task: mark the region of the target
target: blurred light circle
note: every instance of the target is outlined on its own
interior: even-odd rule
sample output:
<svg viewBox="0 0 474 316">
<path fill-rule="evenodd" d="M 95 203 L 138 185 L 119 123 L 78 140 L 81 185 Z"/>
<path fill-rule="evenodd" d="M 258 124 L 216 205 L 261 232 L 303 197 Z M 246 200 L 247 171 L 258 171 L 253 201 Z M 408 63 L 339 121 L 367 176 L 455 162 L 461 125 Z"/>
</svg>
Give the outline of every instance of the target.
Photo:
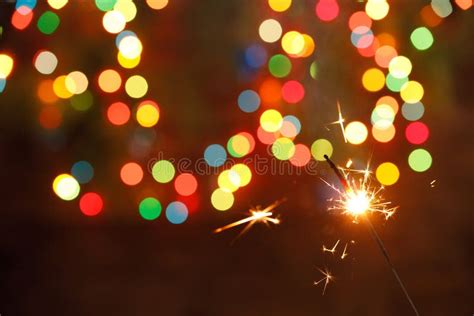
<svg viewBox="0 0 474 316">
<path fill-rule="evenodd" d="M 118 0 L 116 4 L 114 6 L 114 10 L 120 12 L 123 16 L 124 17 L 126 22 L 129 22 L 133 20 L 136 16 L 137 12 L 137 8 L 133 1 L 127 0 Z"/>
<path fill-rule="evenodd" d="M 389 4 L 385 1 L 387 0 L 370 0 L 366 3 L 365 10 L 366 12 L 369 17 L 374 20 L 380 20 L 386 17 L 389 11 Z"/>
<path fill-rule="evenodd" d="M 318 161 L 323 161 L 325 160 L 324 155 L 326 155 L 331 158 L 333 152 L 333 148 L 331 143 L 328 140 L 324 139 L 319 139 L 314 142 L 313 143 L 311 147 L 311 153 L 314 158 Z"/>
<path fill-rule="evenodd" d="M 427 170 L 431 167 L 432 162 L 432 158 L 430 154 L 427 150 L 423 149 L 419 148 L 421 149 L 416 149 L 411 152 L 408 158 L 408 162 L 411 169 L 417 172 L 423 172 Z"/>
<path fill-rule="evenodd" d="M 394 184 L 398 181 L 400 174 L 398 167 L 394 164 L 390 162 L 384 162 L 377 167 L 376 172 L 376 177 L 379 182 L 383 185 L 385 186 L 389 186 Z"/>
<path fill-rule="evenodd" d="M 164 8 L 168 5 L 169 0 L 146 0 L 146 2 L 150 8 L 154 9 L 155 10 L 160 10 Z"/>
<path fill-rule="evenodd" d="M 353 13 L 349 19 L 348 23 L 349 27 L 352 31 L 357 27 L 361 26 L 365 26 L 368 29 L 370 29 L 372 25 L 372 21 L 368 15 L 363 11 L 358 11 L 354 13 Z"/>
<path fill-rule="evenodd" d="M 183 196 L 189 196 L 195 193 L 197 189 L 198 185 L 198 183 L 194 175 L 193 175 L 189 173 L 183 173 L 179 175 L 176 178 L 174 182 L 174 186 L 177 193 Z"/>
<path fill-rule="evenodd" d="M 137 121 L 141 126 L 146 127 L 151 127 L 155 126 L 158 122 L 160 115 L 159 109 L 156 103 L 152 101 L 144 101 L 139 104 L 136 114 L 136 117 Z"/>
<path fill-rule="evenodd" d="M 140 98 L 147 94 L 148 88 L 148 84 L 146 80 L 146 79 L 139 75 L 134 75 L 127 79 L 125 86 L 126 93 L 131 97 L 134 98 Z"/>
<path fill-rule="evenodd" d="M 60 19 L 58 15 L 53 12 L 49 11 L 45 11 L 40 17 L 37 22 L 37 26 L 41 33 L 48 35 L 54 33 L 59 26 L 60 22 Z"/>
<path fill-rule="evenodd" d="M 289 31 L 283 35 L 281 42 L 281 45 L 283 49 L 287 54 L 295 56 L 299 55 L 304 50 L 305 44 L 305 40 L 302 34 L 296 31 Z"/>
<path fill-rule="evenodd" d="M 121 125 L 126 124 L 129 120 L 131 115 L 130 110 L 126 104 L 121 102 L 115 102 L 108 107 L 107 112 L 107 117 L 110 122 L 115 125 Z"/>
<path fill-rule="evenodd" d="M 301 129 L 301 124 L 298 118 L 292 115 L 288 115 L 284 117 L 283 116 L 283 121 L 282 126 L 280 130 L 281 135 L 282 135 L 289 138 L 293 138 L 297 136 L 300 133 Z"/>
<path fill-rule="evenodd" d="M 153 220 L 157 218 L 161 215 L 162 210 L 162 206 L 160 202 L 160 201 L 153 197 L 147 197 L 142 200 L 139 204 L 139 213 L 142 218 L 146 220 Z"/>
<path fill-rule="evenodd" d="M 170 161 L 164 160 L 159 160 L 153 165 L 152 170 L 152 175 L 155 180 L 156 181 L 160 183 L 167 183 L 171 181 L 174 177 L 175 173 L 175 169 L 173 165 Z"/>
<path fill-rule="evenodd" d="M 396 92 L 400 92 L 404 84 L 408 82 L 409 80 L 407 77 L 403 78 L 395 78 L 392 74 L 388 73 L 385 80 L 385 83 L 387 87 L 390 91 Z"/>
<path fill-rule="evenodd" d="M 269 59 L 268 66 L 269 70 L 272 75 L 277 78 L 281 78 L 285 77 L 290 73 L 292 68 L 291 61 L 285 56 L 281 54 L 276 54 Z"/>
<path fill-rule="evenodd" d="M 103 208 L 103 201 L 102 197 L 98 194 L 94 192 L 88 192 L 81 197 L 79 203 L 80 209 L 83 214 L 89 216 L 95 216 L 99 214 L 102 210 Z"/>
<path fill-rule="evenodd" d="M 43 74 L 47 75 L 53 73 L 56 68 L 58 64 L 58 60 L 54 53 L 47 51 L 44 50 L 37 53 L 34 60 L 34 65 L 37 71 Z"/>
<path fill-rule="evenodd" d="M 268 0 L 268 3 L 271 9 L 276 12 L 283 12 L 287 10 L 288 10 L 292 3 L 292 0 Z"/>
<path fill-rule="evenodd" d="M 95 0 L 96 7 L 100 10 L 106 12 L 104 11 L 108 11 L 113 10 L 114 5 L 117 3 L 117 0 Z"/>
<path fill-rule="evenodd" d="M 363 143 L 367 139 L 368 133 L 367 127 L 361 122 L 355 121 L 350 123 L 345 127 L 345 132 L 348 142 L 352 144 L 358 145 Z"/>
<path fill-rule="evenodd" d="M 305 92 L 303 85 L 299 82 L 295 80 L 290 80 L 285 83 L 282 87 L 282 96 L 283 98 L 286 102 L 294 104 L 299 102 L 304 98 Z"/>
<path fill-rule="evenodd" d="M 411 41 L 414 47 L 419 50 L 425 50 L 429 49 L 432 45 L 434 41 L 432 33 L 425 27 L 419 27 L 412 32 L 410 36 Z"/>
<path fill-rule="evenodd" d="M 381 103 L 383 104 L 376 105 L 376 106 L 372 112 L 371 119 L 371 123 L 379 129 L 385 129 L 392 125 L 395 119 L 395 113 L 392 107 L 386 104 Z"/>
<path fill-rule="evenodd" d="M 282 160 L 289 160 L 295 153 L 295 146 L 292 140 L 288 138 L 284 137 L 281 137 L 276 140 L 273 144 L 271 148 L 272 153 L 277 159 Z"/>
<path fill-rule="evenodd" d="M 273 109 L 269 109 L 262 113 L 261 117 L 260 118 L 260 124 L 263 129 L 268 132 L 274 132 L 278 131 L 281 127 L 283 122 L 283 118 L 279 111 Z"/>
<path fill-rule="evenodd" d="M 142 44 L 138 37 L 135 35 L 127 35 L 122 38 L 119 41 L 118 47 L 120 52 L 125 58 L 133 60 L 134 59 L 138 58 L 142 52 L 143 48 Z"/>
<path fill-rule="evenodd" d="M 234 192 L 240 187 L 241 181 L 240 177 L 238 173 L 232 170 L 224 170 L 219 174 L 218 179 L 218 184 L 219 188 L 227 192 Z"/>
<path fill-rule="evenodd" d="M 68 0 L 49 0 L 47 1 L 49 5 L 49 6 L 53 8 L 54 9 L 58 10 L 64 7 L 68 2 Z"/>
<path fill-rule="evenodd" d="M 412 64 L 410 60 L 406 57 L 404 56 L 396 56 L 390 61 L 389 66 L 389 71 L 392 76 L 399 79 L 406 78 L 408 77 L 412 70 Z"/>
<path fill-rule="evenodd" d="M 428 139 L 429 135 L 429 130 L 425 123 L 419 122 L 412 122 L 407 126 L 405 131 L 405 135 L 408 141 L 412 144 L 421 144 L 423 143 Z"/>
<path fill-rule="evenodd" d="M 266 78 L 261 84 L 259 89 L 259 93 L 262 103 L 269 105 L 278 104 L 281 99 L 281 84 L 277 79 L 271 78 Z"/>
<path fill-rule="evenodd" d="M 216 167 L 222 166 L 225 162 L 227 158 L 227 154 L 223 146 L 222 146 L 218 144 L 212 144 L 207 147 L 204 153 L 204 158 L 206 162 L 209 166 Z"/>
<path fill-rule="evenodd" d="M 279 135 L 279 133 L 277 132 L 268 132 L 263 129 L 262 126 L 259 126 L 257 130 L 257 136 L 260 142 L 267 145 L 273 144 L 274 140 L 275 142 Z"/>
<path fill-rule="evenodd" d="M 372 128 L 372 134 L 375 140 L 382 143 L 386 143 L 391 141 L 394 137 L 396 132 L 395 126 L 392 124 L 385 126 L 381 127 L 376 124 Z"/>
<path fill-rule="evenodd" d="M 311 153 L 309 149 L 306 145 L 302 144 L 296 144 L 295 147 L 294 155 L 289 159 L 291 164 L 292 164 L 297 167 L 302 167 L 304 166 L 310 161 L 311 157 Z"/>
<path fill-rule="evenodd" d="M 53 85 L 53 89 L 56 96 L 63 99 L 67 99 L 71 97 L 73 94 L 67 89 L 66 82 L 66 78 L 68 78 L 64 75 L 60 76 L 59 76 L 54 80 Z"/>
<path fill-rule="evenodd" d="M 392 108 L 394 115 L 399 112 L 399 106 L 397 101 L 394 97 L 390 96 L 383 96 L 379 98 L 376 103 L 376 106 L 384 104 L 387 105 Z"/>
<path fill-rule="evenodd" d="M 424 111 L 424 106 L 422 102 L 417 102 L 415 103 L 404 103 L 402 107 L 402 114 L 404 118 L 410 121 L 415 121 L 423 117 Z"/>
<path fill-rule="evenodd" d="M 264 47 L 258 44 L 255 44 L 248 47 L 247 48 L 244 55 L 246 64 L 252 68 L 257 69 L 261 67 L 266 63 L 267 59 L 267 53 Z"/>
<path fill-rule="evenodd" d="M 134 68 L 140 64 L 141 58 L 139 54 L 137 57 L 131 59 L 127 58 L 123 55 L 121 51 L 120 50 L 117 54 L 117 60 L 122 67 L 127 69 L 131 69 Z"/>
<path fill-rule="evenodd" d="M 260 24 L 259 29 L 259 34 L 261 38 L 264 42 L 271 43 L 273 43 L 277 41 L 281 38 L 282 32 L 282 28 L 280 24 L 277 20 L 271 19 L 267 19 Z"/>
<path fill-rule="evenodd" d="M 316 14 L 319 19 L 323 21 L 328 22 L 333 20 L 338 16 L 339 12 L 339 6 L 336 0 L 319 0 L 315 8 Z"/>
<path fill-rule="evenodd" d="M 113 10 L 115 11 L 109 11 L 104 14 L 102 22 L 103 24 L 104 29 L 108 32 L 114 34 L 116 34 L 124 30 L 126 24 L 126 20 L 123 14 L 119 11 Z"/>
<path fill-rule="evenodd" d="M 243 187 L 249 184 L 251 180 L 252 176 L 252 173 L 250 169 L 247 165 L 240 163 L 231 167 L 231 171 L 236 173 L 238 175 L 240 182 L 238 186 Z"/>
<path fill-rule="evenodd" d="M 138 184 L 142 181 L 143 177 L 143 171 L 140 165 L 134 162 L 129 162 L 122 166 L 120 173 L 120 177 L 123 183 L 127 184 L 125 185 L 133 186 Z"/>
<path fill-rule="evenodd" d="M 188 216 L 188 210 L 185 204 L 181 202 L 177 201 L 176 201 L 169 204 L 166 209 L 166 217 L 170 223 L 175 224 L 181 224 L 185 222 L 187 220 Z"/>
<path fill-rule="evenodd" d="M 87 90 L 88 84 L 88 80 L 85 74 L 79 71 L 73 71 L 66 76 L 65 80 L 65 84 L 68 91 L 73 94 L 80 94 Z"/>
<path fill-rule="evenodd" d="M 214 190 L 211 196 L 211 202 L 214 208 L 217 210 L 221 211 L 225 211 L 231 208 L 234 202 L 234 197 L 232 193 L 219 188 L 215 190 Z"/>
<path fill-rule="evenodd" d="M 376 50 L 375 57 L 376 64 L 383 68 L 388 68 L 391 60 L 397 56 L 398 54 L 395 48 L 391 46 L 387 45 L 383 45 Z"/>
<path fill-rule="evenodd" d="M 407 103 L 411 103 L 411 104 L 419 102 L 423 97 L 424 93 L 424 91 L 423 87 L 419 82 L 415 81 L 409 81 L 403 85 L 400 92 L 401 98 Z"/>
<path fill-rule="evenodd" d="M 63 200 L 69 201 L 75 199 L 79 195 L 80 191 L 80 186 L 75 178 L 68 174 L 61 174 L 54 179 L 52 187 L 56 195 Z"/>
<path fill-rule="evenodd" d="M 259 108 L 260 104 L 260 98 L 258 94 L 254 91 L 252 90 L 244 90 L 239 94 L 238 99 L 238 103 L 239 107 L 243 112 L 250 113 L 254 112 Z"/>
<path fill-rule="evenodd" d="M 94 175 L 94 170 L 92 166 L 89 162 L 82 160 L 84 161 L 79 161 L 73 164 L 72 168 L 71 169 L 71 174 L 80 184 L 84 184 L 90 182 L 92 179 Z"/>
<path fill-rule="evenodd" d="M 0 54 L 0 79 L 4 79 L 8 77 L 10 74 L 12 70 L 14 65 L 14 61 L 13 58 L 8 55 L 4 54 Z"/>
<path fill-rule="evenodd" d="M 108 69 L 101 72 L 98 79 L 98 84 L 102 91 L 106 92 L 107 93 L 112 93 L 117 91 L 120 87 L 122 83 L 122 80 L 120 74 L 116 71 L 112 69 Z"/>
<path fill-rule="evenodd" d="M 380 69 L 374 68 L 370 68 L 364 72 L 362 79 L 362 83 L 364 87 L 367 91 L 374 92 L 381 90 L 384 87 L 385 83 L 385 77 L 383 73 Z"/>
</svg>

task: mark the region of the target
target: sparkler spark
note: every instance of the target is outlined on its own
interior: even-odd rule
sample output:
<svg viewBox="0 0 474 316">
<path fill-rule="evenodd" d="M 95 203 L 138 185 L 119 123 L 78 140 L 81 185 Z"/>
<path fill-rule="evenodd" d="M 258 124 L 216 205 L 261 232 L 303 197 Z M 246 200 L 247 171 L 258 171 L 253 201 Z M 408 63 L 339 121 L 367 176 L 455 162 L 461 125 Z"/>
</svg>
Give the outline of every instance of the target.
<svg viewBox="0 0 474 316">
<path fill-rule="evenodd" d="M 348 244 L 346 243 L 342 254 L 340 258 L 341 258 L 342 261 L 348 254 L 347 251 L 347 246 Z"/>
<path fill-rule="evenodd" d="M 282 203 L 285 201 L 283 200 L 278 200 L 262 210 L 260 206 L 258 206 L 249 210 L 250 216 L 219 228 L 215 229 L 213 233 L 219 233 L 229 229 L 235 227 L 245 224 L 248 224 L 244 228 L 239 234 L 236 238 L 240 237 L 242 235 L 248 231 L 254 224 L 260 222 L 269 226 L 270 223 L 277 225 L 282 221 L 277 217 L 273 217 L 273 210 Z"/>
<path fill-rule="evenodd" d="M 334 254 L 338 245 L 340 241 L 339 239 L 334 245 L 332 248 L 327 248 L 324 244 L 322 248 L 323 252 L 329 252 L 333 254 Z"/>
<path fill-rule="evenodd" d="M 384 200 L 380 193 L 384 190 L 383 186 L 378 187 L 373 185 L 369 163 L 366 168 L 361 170 L 353 169 L 345 169 L 337 167 L 325 154 L 326 159 L 338 177 L 344 189 L 342 190 L 322 179 L 321 180 L 338 193 L 338 198 L 333 201 L 333 205 L 329 207 L 329 210 L 335 210 L 340 211 L 344 214 L 351 214 L 356 222 L 360 215 L 370 212 L 375 212 L 383 214 L 387 220 L 394 214 L 398 207 L 390 207 L 391 202 Z M 352 175 L 354 174 L 362 174 L 358 177 Z"/>
<path fill-rule="evenodd" d="M 324 295 L 328 284 L 329 284 L 330 281 L 333 281 L 334 277 L 326 267 L 325 270 L 323 270 L 319 268 L 317 268 L 321 273 L 324 277 L 318 281 L 316 281 L 315 280 L 314 285 L 319 285 L 320 283 L 324 281 L 324 285 L 322 295 Z"/>
<path fill-rule="evenodd" d="M 338 118 L 338 120 L 330 123 L 328 124 L 337 124 L 340 126 L 344 139 L 345 143 L 347 143 L 347 137 L 346 137 L 344 125 L 345 119 L 343 118 L 339 102 L 337 102 Z"/>
</svg>

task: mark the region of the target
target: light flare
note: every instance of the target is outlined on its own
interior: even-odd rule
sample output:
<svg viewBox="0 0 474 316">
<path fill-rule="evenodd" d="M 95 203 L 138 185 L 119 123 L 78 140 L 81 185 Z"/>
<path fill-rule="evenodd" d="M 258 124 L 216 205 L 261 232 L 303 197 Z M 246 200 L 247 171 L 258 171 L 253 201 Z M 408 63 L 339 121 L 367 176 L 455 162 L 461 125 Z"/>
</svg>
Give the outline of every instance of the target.
<svg viewBox="0 0 474 316">
<path fill-rule="evenodd" d="M 326 267 L 325 270 L 318 268 L 318 269 L 324 277 L 318 281 L 316 281 L 315 280 L 314 285 L 318 285 L 322 282 L 324 281 L 324 285 L 322 295 L 324 295 L 328 284 L 329 284 L 329 282 L 333 281 L 334 277 Z"/>
</svg>

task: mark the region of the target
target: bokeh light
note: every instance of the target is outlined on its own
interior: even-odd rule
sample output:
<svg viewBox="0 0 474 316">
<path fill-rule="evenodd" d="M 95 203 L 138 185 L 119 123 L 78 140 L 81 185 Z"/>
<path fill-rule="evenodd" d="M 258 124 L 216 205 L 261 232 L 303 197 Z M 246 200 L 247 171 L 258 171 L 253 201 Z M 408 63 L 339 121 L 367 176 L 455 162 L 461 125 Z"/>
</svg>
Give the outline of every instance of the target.
<svg viewBox="0 0 474 316">
<path fill-rule="evenodd" d="M 330 141 L 329 141 L 325 139 L 319 139 L 314 142 L 313 143 L 311 147 L 311 153 L 314 158 L 318 161 L 325 161 L 324 155 L 326 155 L 330 158 L 332 155 L 333 151 L 333 147 Z"/>
<path fill-rule="evenodd" d="M 234 192 L 239 188 L 241 184 L 241 180 L 239 174 L 236 172 L 232 170 L 224 170 L 219 174 L 218 179 L 218 184 L 219 188 L 227 192 Z"/>
<path fill-rule="evenodd" d="M 142 218 L 146 220 L 153 220 L 157 218 L 161 215 L 162 209 L 162 205 L 161 205 L 160 201 L 153 197 L 145 197 L 139 204 L 139 213 Z"/>
<path fill-rule="evenodd" d="M 102 197 L 98 194 L 94 192 L 88 192 L 83 195 L 80 199 L 79 204 L 80 209 L 83 214 L 87 216 L 95 216 L 99 214 L 102 210 L 103 208 L 103 201 Z"/>
<path fill-rule="evenodd" d="M 198 183 L 194 175 L 193 175 L 189 173 L 183 173 L 179 175 L 176 178 L 174 182 L 174 186 L 177 193 L 183 196 L 189 196 L 195 193 L 197 189 L 198 185 Z"/>
<path fill-rule="evenodd" d="M 274 132 L 278 131 L 281 127 L 283 122 L 283 118 L 279 111 L 273 109 L 269 109 L 262 113 L 261 117 L 260 118 L 260 124 L 263 129 L 268 132 Z"/>
<path fill-rule="evenodd" d="M 166 209 L 166 217 L 170 223 L 175 224 L 181 224 L 185 222 L 187 220 L 188 216 L 188 210 L 185 204 L 179 201 L 174 201 L 169 204 Z"/>
<path fill-rule="evenodd" d="M 381 90 L 384 87 L 385 83 L 385 76 L 383 72 L 379 69 L 375 68 L 370 68 L 364 72 L 362 79 L 362 83 L 364 87 L 367 91 L 374 92 Z"/>
<path fill-rule="evenodd" d="M 286 82 L 285 82 L 282 87 L 282 96 L 285 101 L 289 103 L 294 104 L 299 102 L 304 98 L 305 92 L 303 85 L 299 82 L 295 80 L 291 80 Z"/>
<path fill-rule="evenodd" d="M 41 33 L 45 34 L 46 35 L 50 35 L 55 32 L 57 28 L 58 28 L 60 23 L 60 19 L 58 15 L 53 12 L 49 11 L 45 11 L 39 18 L 37 22 L 37 26 Z"/>
<path fill-rule="evenodd" d="M 234 197 L 232 193 L 231 192 L 225 191 L 220 188 L 219 188 L 215 190 L 214 190 L 211 196 L 211 202 L 213 206 L 216 210 L 223 211 L 225 211 L 231 208 L 234 203 Z"/>
<path fill-rule="evenodd" d="M 34 60 L 34 65 L 38 72 L 42 74 L 47 75 L 53 73 L 56 68 L 58 64 L 58 60 L 54 53 L 44 50 L 40 51 L 35 55 Z"/>
<path fill-rule="evenodd" d="M 287 10 L 288 10 L 292 3 L 292 0 L 268 0 L 268 4 L 272 10 L 273 10 L 276 12 L 283 12 Z"/>
<path fill-rule="evenodd" d="M 127 184 L 125 185 L 133 186 L 138 184 L 142 181 L 143 177 L 143 171 L 140 165 L 134 162 L 129 162 L 122 166 L 122 167 L 120 171 L 120 177 L 123 183 Z"/>
<path fill-rule="evenodd" d="M 98 78 L 98 84 L 99 86 L 102 90 L 103 91 L 107 93 L 111 93 L 115 92 L 121 87 L 122 81 L 120 74 L 116 71 L 112 69 L 108 69 L 101 72 Z"/>
<path fill-rule="evenodd" d="M 418 102 L 414 103 L 404 103 L 402 107 L 402 114 L 405 119 L 410 121 L 414 121 L 418 120 L 423 117 L 424 111 L 424 106 L 422 102 Z"/>
<path fill-rule="evenodd" d="M 147 5 L 151 8 L 156 10 L 160 10 L 165 8 L 168 4 L 169 0 L 146 0 Z"/>
<path fill-rule="evenodd" d="M 117 126 L 126 124 L 129 121 L 131 114 L 129 107 L 124 103 L 122 102 L 115 102 L 108 107 L 107 112 L 107 116 L 108 120 L 114 125 L 118 125 Z"/>
<path fill-rule="evenodd" d="M 361 122 L 356 121 L 349 123 L 345 128 L 345 132 L 347 139 L 348 142 L 352 144 L 358 145 L 363 143 L 367 139 L 368 133 L 367 127 Z"/>
<path fill-rule="evenodd" d="M 141 102 L 137 109 L 136 116 L 137 121 L 141 126 L 146 127 L 151 127 L 155 126 L 158 122 L 160 115 L 159 109 L 157 104 L 155 102 L 151 101 L 147 100 L 149 101 L 145 101 Z"/>
<path fill-rule="evenodd" d="M 411 104 L 419 102 L 423 97 L 424 93 L 424 91 L 423 87 L 419 82 L 415 81 L 409 81 L 403 85 L 400 92 L 401 98 L 407 103 L 411 103 Z"/>
<path fill-rule="evenodd" d="M 276 140 L 273 144 L 271 148 L 272 153 L 277 159 L 282 160 L 289 160 L 295 153 L 295 146 L 292 140 L 288 138 L 284 137 L 281 137 Z"/>
<path fill-rule="evenodd" d="M 119 33 L 120 32 L 124 29 L 126 24 L 126 20 L 123 14 L 119 11 L 113 10 L 115 11 L 109 11 L 104 14 L 102 22 L 105 30 L 110 33 L 115 34 Z"/>
<path fill-rule="evenodd" d="M 0 78 L 4 79 L 8 77 L 12 71 L 14 65 L 14 61 L 13 58 L 8 55 L 4 54 L 0 54 Z"/>
<path fill-rule="evenodd" d="M 371 19 L 376 20 L 380 20 L 386 17 L 389 11 L 389 5 L 386 0 L 368 0 L 365 7 L 365 10 L 367 14 Z"/>
<path fill-rule="evenodd" d="M 92 179 L 94 175 L 94 170 L 91 164 L 87 161 L 82 160 L 82 161 L 75 162 L 71 168 L 71 175 L 81 184 L 89 183 Z"/>
<path fill-rule="evenodd" d="M 155 180 L 160 183 L 167 183 L 171 181 L 174 177 L 175 173 L 175 169 L 173 165 L 170 161 L 166 160 L 160 160 L 153 164 L 152 171 L 152 175 Z"/>
<path fill-rule="evenodd" d="M 302 167 L 306 165 L 307 165 L 311 158 L 311 154 L 310 150 L 306 145 L 302 144 L 296 144 L 293 156 L 289 159 L 291 164 L 297 167 Z"/>
<path fill-rule="evenodd" d="M 230 172 L 235 172 L 238 176 L 240 181 L 239 182 L 239 187 L 243 187 L 249 184 L 251 180 L 252 176 L 252 173 L 250 169 L 247 165 L 240 163 L 231 167 Z"/>
<path fill-rule="evenodd" d="M 417 172 L 424 172 L 430 168 L 432 164 L 432 159 L 431 155 L 427 150 L 419 148 L 420 149 L 416 149 L 411 152 L 408 158 L 408 162 L 411 169 Z"/>
<path fill-rule="evenodd" d="M 217 167 L 222 166 L 225 162 L 227 158 L 227 154 L 225 148 L 222 146 L 218 144 L 213 144 L 208 146 L 205 150 L 204 154 L 204 158 L 207 164 L 212 167 Z"/>
<path fill-rule="evenodd" d="M 394 164 L 390 162 L 384 162 L 377 167 L 376 172 L 376 177 L 379 182 L 383 185 L 385 186 L 389 186 L 395 184 L 398 180 L 400 176 L 400 173 L 398 167 Z"/>
<path fill-rule="evenodd" d="M 280 24 L 277 20 L 271 19 L 267 19 L 260 24 L 259 29 L 259 34 L 261 38 L 264 42 L 271 43 L 273 43 L 277 41 L 281 38 L 282 32 L 282 28 Z"/>
<path fill-rule="evenodd" d="M 126 93 L 131 97 L 134 98 L 140 98 L 144 96 L 147 93 L 148 89 L 148 84 L 146 80 L 146 79 L 139 75 L 134 75 L 127 79 L 125 86 Z"/>
<path fill-rule="evenodd" d="M 287 76 L 290 72 L 292 67 L 291 62 L 287 57 L 281 54 L 278 54 L 271 57 L 268 63 L 269 70 L 272 75 L 277 78 L 282 78 Z"/>
<path fill-rule="evenodd" d="M 252 90 L 244 90 L 239 94 L 238 99 L 238 105 L 240 109 L 244 112 L 249 113 L 255 112 L 260 106 L 260 99 L 259 94 Z"/>
<path fill-rule="evenodd" d="M 405 132 L 406 139 L 407 139 L 409 143 L 414 144 L 421 144 L 423 143 L 428 139 L 429 135 L 429 130 L 426 124 L 425 124 L 421 122 L 412 122 L 406 127 Z"/>
<path fill-rule="evenodd" d="M 408 77 L 412 70 L 412 64 L 410 60 L 406 57 L 404 56 L 396 56 L 390 61 L 389 66 L 389 71 L 391 75 L 395 78 L 400 78 L 398 79 L 406 78 Z"/>
<path fill-rule="evenodd" d="M 425 27 L 419 27 L 412 32 L 410 36 L 410 39 L 414 47 L 419 50 L 426 50 L 430 48 L 433 44 L 434 41 L 432 33 Z"/>
<path fill-rule="evenodd" d="M 68 174 L 61 174 L 54 179 L 52 187 L 56 195 L 63 200 L 69 201 L 75 199 L 79 195 L 80 191 L 80 186 L 76 179 L 72 176 Z"/>
</svg>

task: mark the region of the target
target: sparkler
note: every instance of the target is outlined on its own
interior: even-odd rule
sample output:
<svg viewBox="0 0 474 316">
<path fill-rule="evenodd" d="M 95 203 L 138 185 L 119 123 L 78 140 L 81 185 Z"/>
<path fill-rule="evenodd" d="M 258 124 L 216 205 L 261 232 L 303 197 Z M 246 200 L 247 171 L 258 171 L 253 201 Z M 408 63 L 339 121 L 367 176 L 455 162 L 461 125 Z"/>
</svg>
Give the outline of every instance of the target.
<svg viewBox="0 0 474 316">
<path fill-rule="evenodd" d="M 338 245 L 340 241 L 339 239 L 332 248 L 327 248 L 324 244 L 322 248 L 323 252 L 329 252 L 333 254 L 334 254 Z"/>
<path fill-rule="evenodd" d="M 347 251 L 347 243 L 346 243 L 342 254 L 340 258 L 341 258 L 342 261 L 348 254 Z"/>
<path fill-rule="evenodd" d="M 386 218 L 390 217 L 395 212 L 396 208 L 388 208 L 389 202 L 383 202 L 379 194 L 383 187 L 378 189 L 370 187 L 370 171 L 369 167 L 362 171 L 363 175 L 363 180 L 359 181 L 358 186 L 355 180 L 349 181 L 343 169 L 341 169 L 332 162 L 326 154 L 324 157 L 335 173 L 344 189 L 342 192 L 334 186 L 326 183 L 339 193 L 340 197 L 333 208 L 341 210 L 345 213 L 353 215 L 356 220 L 359 215 L 363 217 L 369 228 L 372 237 L 379 247 L 385 259 L 410 305 L 417 316 L 419 315 L 416 307 L 413 302 L 398 273 L 391 261 L 383 242 L 374 227 L 366 212 L 380 212 L 385 214 Z"/>
<path fill-rule="evenodd" d="M 283 200 L 279 200 L 264 208 L 263 210 L 258 206 L 249 210 L 250 216 L 219 228 L 215 229 L 213 233 L 219 233 L 234 227 L 242 225 L 247 224 L 244 228 L 239 234 L 236 239 L 245 233 L 256 223 L 260 222 L 266 224 L 267 226 L 271 223 L 276 225 L 281 223 L 278 217 L 273 217 L 273 210 L 282 203 L 285 201 Z"/>
<path fill-rule="evenodd" d="M 330 123 L 328 124 L 337 124 L 340 126 L 344 139 L 345 143 L 347 143 L 347 139 L 346 137 L 344 125 L 345 119 L 343 118 L 339 102 L 337 102 L 338 118 L 338 120 Z"/>
<path fill-rule="evenodd" d="M 318 285 L 323 281 L 324 281 L 324 285 L 322 295 L 324 295 L 328 284 L 330 284 L 328 283 L 334 279 L 334 278 L 328 270 L 326 267 L 325 270 L 321 270 L 319 267 L 318 270 L 322 273 L 324 277 L 318 281 L 316 281 L 315 280 L 314 285 Z"/>
</svg>

